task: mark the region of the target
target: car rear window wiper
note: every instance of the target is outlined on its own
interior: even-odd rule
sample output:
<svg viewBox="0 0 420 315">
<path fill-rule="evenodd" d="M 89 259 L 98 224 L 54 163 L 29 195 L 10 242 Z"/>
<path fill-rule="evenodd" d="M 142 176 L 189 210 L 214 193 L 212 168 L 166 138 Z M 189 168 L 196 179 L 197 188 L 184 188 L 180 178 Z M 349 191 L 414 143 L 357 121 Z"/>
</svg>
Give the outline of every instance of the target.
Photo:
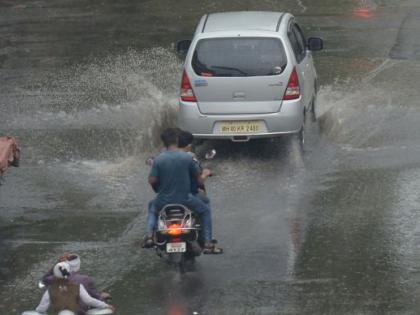
<svg viewBox="0 0 420 315">
<path fill-rule="evenodd" d="M 225 70 L 229 70 L 236 71 L 244 75 L 244 76 L 248 76 L 248 73 L 244 72 L 244 71 L 237 68 L 232 67 L 220 66 L 210 66 L 210 68 L 217 69 Z"/>
</svg>

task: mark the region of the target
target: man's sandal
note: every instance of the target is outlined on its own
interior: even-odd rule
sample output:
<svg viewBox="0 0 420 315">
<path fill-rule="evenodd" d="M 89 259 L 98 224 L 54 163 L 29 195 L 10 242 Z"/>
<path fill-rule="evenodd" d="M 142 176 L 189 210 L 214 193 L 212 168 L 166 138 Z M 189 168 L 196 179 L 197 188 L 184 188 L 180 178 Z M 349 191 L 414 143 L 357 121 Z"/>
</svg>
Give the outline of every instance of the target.
<svg viewBox="0 0 420 315">
<path fill-rule="evenodd" d="M 223 249 L 219 247 L 217 247 L 217 242 L 216 240 L 212 240 L 211 243 L 209 243 L 205 245 L 203 250 L 203 254 L 221 254 L 223 253 Z"/>
<path fill-rule="evenodd" d="M 154 242 L 152 237 L 145 236 L 142 242 L 142 248 L 150 248 L 154 247 Z"/>
</svg>

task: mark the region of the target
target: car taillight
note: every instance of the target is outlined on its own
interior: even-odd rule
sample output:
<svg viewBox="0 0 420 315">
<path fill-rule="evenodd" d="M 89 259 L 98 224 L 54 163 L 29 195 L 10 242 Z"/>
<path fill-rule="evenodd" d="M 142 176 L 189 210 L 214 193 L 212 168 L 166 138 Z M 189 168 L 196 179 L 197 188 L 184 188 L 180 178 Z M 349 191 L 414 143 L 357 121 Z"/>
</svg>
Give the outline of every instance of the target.
<svg viewBox="0 0 420 315">
<path fill-rule="evenodd" d="M 287 88 L 283 97 L 283 100 L 289 100 L 298 99 L 300 96 L 300 89 L 298 76 L 296 70 L 296 68 L 294 68 L 290 76 Z"/>
<path fill-rule="evenodd" d="M 181 88 L 181 92 L 180 95 L 182 101 L 191 102 L 195 102 L 197 101 L 195 96 L 189 79 L 186 72 L 184 70 L 182 78 Z"/>
</svg>

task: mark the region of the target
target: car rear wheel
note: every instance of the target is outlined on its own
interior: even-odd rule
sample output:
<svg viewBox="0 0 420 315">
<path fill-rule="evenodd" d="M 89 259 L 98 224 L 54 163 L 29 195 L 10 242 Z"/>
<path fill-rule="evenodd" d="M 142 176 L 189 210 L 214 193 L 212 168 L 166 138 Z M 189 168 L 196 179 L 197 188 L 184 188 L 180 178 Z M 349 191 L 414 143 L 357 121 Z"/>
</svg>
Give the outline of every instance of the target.
<svg viewBox="0 0 420 315">
<path fill-rule="evenodd" d="M 310 111 L 311 119 L 312 121 L 316 121 L 316 96 L 313 96 L 313 97 L 311 101 L 309 111 Z"/>
<path fill-rule="evenodd" d="M 303 146 L 305 141 L 305 135 L 304 126 L 303 124 L 300 130 L 297 135 L 298 139 L 300 145 Z"/>
</svg>

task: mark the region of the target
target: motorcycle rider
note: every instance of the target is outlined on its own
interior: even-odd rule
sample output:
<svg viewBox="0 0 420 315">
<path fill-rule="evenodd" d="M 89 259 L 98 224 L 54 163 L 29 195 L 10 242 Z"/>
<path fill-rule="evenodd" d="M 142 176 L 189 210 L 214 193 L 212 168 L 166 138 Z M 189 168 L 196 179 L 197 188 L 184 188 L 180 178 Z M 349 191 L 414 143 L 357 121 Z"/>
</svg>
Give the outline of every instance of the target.
<svg viewBox="0 0 420 315">
<path fill-rule="evenodd" d="M 168 128 L 162 132 L 161 138 L 166 150 L 161 153 L 154 159 L 148 179 L 149 183 L 157 194 L 156 198 L 150 203 L 148 212 L 146 237 L 144 243 L 144 247 L 153 247 L 153 233 L 156 225 L 157 213 L 166 205 L 172 203 L 177 203 L 185 205 L 193 211 L 200 215 L 203 228 L 203 236 L 205 244 L 205 253 L 220 253 L 221 249 L 217 248 L 212 241 L 212 225 L 210 208 L 201 200 L 191 193 L 191 183 L 194 178 L 199 185 L 203 185 L 203 180 L 197 164 L 193 161 L 193 157 L 189 154 L 183 151 L 178 148 L 179 134 L 178 130 L 174 128 Z"/>
<path fill-rule="evenodd" d="M 182 130 L 178 128 L 175 128 L 178 134 L 178 148 L 189 154 L 193 157 L 194 162 L 196 162 L 198 166 L 201 173 L 201 178 L 202 176 L 204 182 L 208 177 L 213 176 L 210 169 L 202 169 L 199 161 L 196 155 L 193 151 L 193 144 L 194 136 L 190 132 Z M 201 199 L 204 203 L 209 204 L 209 199 L 207 198 L 205 189 L 204 185 L 199 186 L 194 177 L 192 180 L 191 194 L 195 195 Z M 146 160 L 146 165 L 152 167 L 153 163 L 155 157 L 151 157 Z M 162 152 L 167 149 L 164 148 L 160 151 Z"/>
<path fill-rule="evenodd" d="M 86 275 L 80 274 L 81 259 L 79 255 L 70 253 L 65 253 L 59 258 L 59 262 L 67 262 L 70 267 L 70 273 L 69 280 L 74 283 L 83 285 L 86 290 L 90 296 L 96 299 L 103 301 L 110 298 L 110 294 L 105 292 L 99 293 L 97 289 L 93 279 Z M 48 286 L 51 285 L 54 280 L 53 270 L 44 275 L 41 281 L 44 285 Z M 79 303 L 79 314 L 83 315 L 90 308 L 81 301 Z"/>
<path fill-rule="evenodd" d="M 102 301 L 91 297 L 87 292 L 83 285 L 75 283 L 69 280 L 71 269 L 70 265 L 66 262 L 60 262 L 54 266 L 53 271 L 54 279 L 43 296 L 40 303 L 36 309 L 37 312 L 45 314 L 51 305 L 56 314 L 65 310 L 70 311 L 77 315 L 78 311 L 78 304 L 79 300 L 83 301 L 86 305 L 96 308 L 102 309 L 106 308 L 115 309 L 112 305 L 109 305 Z"/>
</svg>

